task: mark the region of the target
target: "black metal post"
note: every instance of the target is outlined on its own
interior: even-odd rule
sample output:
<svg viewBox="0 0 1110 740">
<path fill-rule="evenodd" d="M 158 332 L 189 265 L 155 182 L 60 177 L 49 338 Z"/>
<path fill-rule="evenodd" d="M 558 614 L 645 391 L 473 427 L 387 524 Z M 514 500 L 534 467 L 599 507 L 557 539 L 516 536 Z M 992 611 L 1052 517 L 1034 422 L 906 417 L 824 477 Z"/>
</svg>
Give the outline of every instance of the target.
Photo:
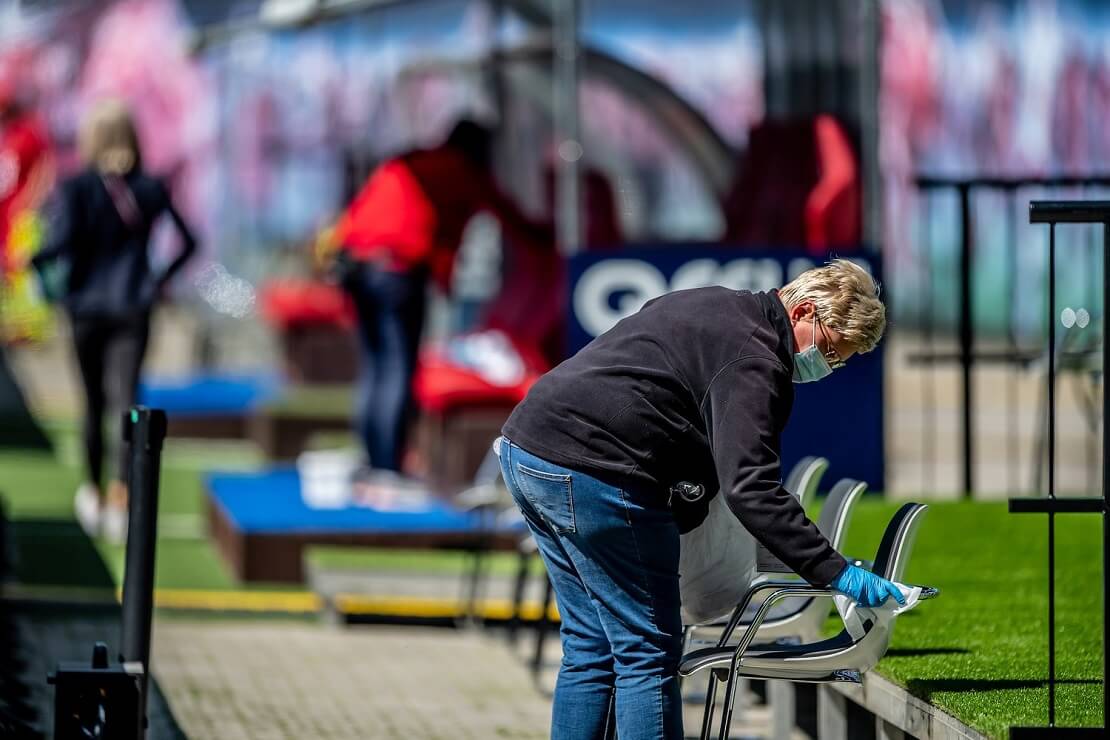
<svg viewBox="0 0 1110 740">
<path fill-rule="evenodd" d="M 1056 499 L 1056 223 L 1051 223 L 1048 228 L 1048 498 Z M 1048 727 L 1056 727 L 1056 511 L 1049 511 L 1048 516 Z"/>
<path fill-rule="evenodd" d="M 1055 244 L 1056 224 L 1052 223 L 1049 230 L 1048 311 L 1048 454 L 1047 466 L 1048 474 L 1048 497 L 1055 500 L 1055 398 L 1056 372 L 1055 363 L 1056 343 L 1055 339 L 1056 313 Z M 1048 615 L 1049 677 L 1048 720 L 1050 728 L 1055 726 L 1055 548 L 1055 511 L 1048 511 Z"/>
<path fill-rule="evenodd" d="M 1006 300 L 1007 307 L 1006 320 L 1007 351 L 1015 357 L 1018 352 L 1016 306 L 1018 275 L 1018 250 L 1019 234 L 1017 208 L 1017 194 L 1014 189 L 1005 190 L 1007 213 L 1007 243 L 1010 247 L 1005 251 L 1007 283 Z M 1012 372 L 1007 377 L 1007 426 L 1008 430 L 1006 463 L 1009 471 L 1007 485 L 1008 491 L 1012 496 L 1018 493 L 1019 423 L 1017 411 L 1019 403 L 1017 382 Z"/>
<path fill-rule="evenodd" d="M 960 312 L 959 323 L 960 359 L 962 370 L 963 412 L 962 416 L 963 446 L 963 484 L 965 497 L 971 498 L 974 490 L 973 467 L 974 462 L 973 449 L 974 419 L 972 370 L 974 342 L 973 331 L 972 224 L 970 206 L 970 185 L 965 182 L 959 185 L 961 220 L 960 266 Z"/>
<path fill-rule="evenodd" d="M 554 92 L 554 124 L 559 143 L 556 164 L 556 239 L 559 250 L 564 255 L 574 254 L 582 248 L 581 171 L 582 150 L 580 124 L 580 103 L 579 99 L 581 70 L 580 25 L 580 0 L 564 0 L 554 4 L 552 13 Z"/>
<path fill-rule="evenodd" d="M 524 600 L 528 574 L 532 554 L 522 547 L 518 549 L 518 568 L 514 580 L 512 599 L 512 613 L 508 628 L 508 641 L 515 646 L 517 642 L 518 632 L 522 622 L 522 617 L 521 613 Z"/>
<path fill-rule="evenodd" d="M 1084 294 L 1083 307 L 1089 309 L 1093 316 L 1094 312 L 1094 303 L 1098 288 L 1097 284 L 1098 278 L 1097 271 L 1098 257 L 1096 228 L 1087 230 L 1087 241 L 1084 252 L 1085 258 L 1085 270 L 1087 278 Z M 1093 474 L 1094 476 L 1093 464 L 1097 449 L 1097 430 L 1096 433 L 1086 435 L 1085 456 L 1085 488 L 1089 496 L 1094 489 Z"/>
<path fill-rule="evenodd" d="M 935 473 L 936 466 L 937 434 L 934 349 L 934 330 L 933 283 L 932 274 L 933 264 L 932 255 L 933 235 L 934 199 L 927 190 L 925 212 L 924 266 L 922 277 L 925 355 L 929 358 L 926 377 L 922 382 L 922 402 L 925 418 L 925 428 L 922 439 L 923 477 L 923 491 L 935 491 L 936 478 Z"/>
<path fill-rule="evenodd" d="M 928 347 L 919 360 L 931 364 L 958 361 L 962 369 L 962 387 L 963 484 L 966 497 L 974 492 L 974 436 L 975 424 L 973 366 L 975 360 L 974 337 L 974 283 L 972 274 L 974 239 L 970 199 L 973 191 L 1000 190 L 1009 192 L 1028 187 L 1110 187 L 1110 174 L 1040 177 L 952 177 L 921 174 L 915 177 L 915 183 L 922 191 L 955 190 L 960 201 L 961 231 L 959 250 L 960 287 L 958 329 L 959 348 L 957 354 L 937 353 Z M 1102 223 L 1100 212 L 1109 206 L 1107 201 L 1040 201 L 1038 214 L 1033 214 L 1030 223 Z"/>
<path fill-rule="evenodd" d="M 130 445 L 129 476 L 129 520 L 122 599 L 121 663 L 138 662 L 142 664 L 141 692 L 142 713 L 145 719 L 149 680 L 150 650 L 155 564 L 156 531 L 161 451 L 166 432 L 166 414 L 162 411 L 136 406 L 125 414 L 123 422 L 123 440 Z"/>
<path fill-rule="evenodd" d="M 484 617 L 479 612 L 479 605 L 486 568 L 486 558 L 491 548 L 495 537 L 496 515 L 489 506 L 484 505 L 478 509 L 479 530 L 475 536 L 472 545 L 471 554 L 473 559 L 469 576 L 466 580 L 467 593 L 465 597 L 465 609 L 464 620 L 471 623 L 479 623 Z"/>
<path fill-rule="evenodd" d="M 1110 437 L 1107 433 L 1106 425 L 1110 415 L 1110 396 L 1107 392 L 1106 381 L 1107 368 L 1110 368 L 1110 328 L 1106 325 L 1110 317 L 1110 290 L 1106 289 L 1110 267 L 1110 220 L 1104 223 L 1103 262 L 1103 295 L 1102 326 L 1103 336 L 1102 349 L 1103 385 L 1102 408 L 1103 429 L 1102 450 L 1102 474 L 1104 509 L 1102 513 L 1103 517 L 1103 646 L 1104 707 L 1103 722 L 1104 727 L 1110 726 L 1110 679 L 1110 545 L 1110 463 Z"/>
<path fill-rule="evenodd" d="M 553 584 L 549 576 L 545 574 L 545 588 L 542 603 L 542 612 L 536 626 L 536 631 L 534 649 L 531 668 L 533 679 L 537 679 L 543 664 L 543 654 L 547 633 L 551 625 L 549 614 L 550 606 L 554 597 Z"/>
<path fill-rule="evenodd" d="M 1010 513 L 1047 513 L 1049 520 L 1048 564 L 1049 600 L 1049 702 L 1047 727 L 1010 727 L 1009 740 L 1030 740 L 1034 738 L 1087 738 L 1104 737 L 1110 717 L 1110 693 L 1108 689 L 1107 670 L 1110 666 L 1110 538 L 1110 443 L 1105 432 L 1110 406 L 1110 401 L 1104 392 L 1103 403 L 1103 493 L 1101 497 L 1057 499 L 1055 493 L 1055 321 L 1055 230 L 1058 223 L 1101 223 L 1104 227 L 1103 332 L 1103 364 L 1110 361 L 1110 240 L 1110 201 L 1036 201 L 1030 204 L 1030 222 L 1049 224 L 1049 346 L 1048 497 L 1038 499 L 1009 499 Z M 1055 535 L 1054 518 L 1057 513 L 1097 513 L 1103 516 L 1103 673 L 1103 726 L 1096 728 L 1057 727 L 1055 708 L 1056 679 L 1055 670 Z"/>
</svg>

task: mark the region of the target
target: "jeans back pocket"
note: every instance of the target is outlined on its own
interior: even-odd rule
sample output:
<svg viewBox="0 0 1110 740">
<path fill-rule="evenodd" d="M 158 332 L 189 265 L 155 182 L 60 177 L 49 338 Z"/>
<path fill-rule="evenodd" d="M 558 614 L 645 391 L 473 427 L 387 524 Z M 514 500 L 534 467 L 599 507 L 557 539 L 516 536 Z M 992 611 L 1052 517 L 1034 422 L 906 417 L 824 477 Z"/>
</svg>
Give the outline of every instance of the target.
<svg viewBox="0 0 1110 740">
<path fill-rule="evenodd" d="M 533 506 L 558 532 L 576 532 L 573 498 L 572 475 L 543 471 L 518 463 L 516 481 L 522 492 Z"/>
</svg>

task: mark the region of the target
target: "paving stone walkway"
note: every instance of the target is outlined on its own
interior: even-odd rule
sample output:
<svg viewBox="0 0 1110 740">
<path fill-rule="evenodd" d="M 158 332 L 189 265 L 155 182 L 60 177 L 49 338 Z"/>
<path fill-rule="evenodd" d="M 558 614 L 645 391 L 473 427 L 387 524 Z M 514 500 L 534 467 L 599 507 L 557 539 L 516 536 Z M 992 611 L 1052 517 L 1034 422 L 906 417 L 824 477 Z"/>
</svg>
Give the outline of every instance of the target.
<svg viewBox="0 0 1110 740">
<path fill-rule="evenodd" d="M 159 616 L 154 624 L 152 665 L 155 692 L 150 701 L 150 740 L 310 738 L 317 740 L 357 738 L 417 740 L 499 738 L 524 740 L 548 737 L 551 698 L 561 654 L 557 633 L 547 639 L 540 673 L 535 681 L 528 667 L 534 647 L 533 633 L 528 629 L 514 648 L 507 644 L 503 630 L 373 625 L 339 628 L 306 621 Z M 69 606 L 17 608 L 17 637 L 28 659 L 24 677 L 39 717 L 32 723 L 48 738 L 52 733 L 53 690 L 44 679 L 60 660 L 86 660 L 95 641 L 105 640 L 114 655 L 120 626 L 116 607 Z M 767 708 L 746 706 L 739 709 L 731 738 L 767 737 Z M 694 678 L 686 687 L 685 725 L 687 738 L 695 737 L 700 723 L 702 681 Z"/>
<path fill-rule="evenodd" d="M 550 700 L 534 687 L 526 667 L 500 641 L 481 633 L 438 628 L 374 627 L 333 630 L 313 624 L 241 622 L 186 622 L 165 620 L 155 624 L 153 670 L 183 731 L 191 738 L 317 738 L 433 739 L 546 738 Z"/>
<path fill-rule="evenodd" d="M 310 623 L 181 620 L 174 618 L 155 622 L 153 671 L 180 727 L 189 738 L 284 738 L 404 740 L 539 739 L 548 737 L 551 695 L 560 656 L 557 634 L 548 640 L 539 681 L 534 681 L 527 667 L 532 645 L 530 638 L 511 649 L 499 633 L 429 627 L 367 626 L 337 629 Z M 742 738 L 766 737 L 768 719 L 765 707 L 740 709 L 731 737 Z M 700 724 L 700 702 L 696 700 L 685 706 L 686 737 L 695 737 Z M 690 693 L 696 697 L 699 687 L 691 684 Z"/>
</svg>

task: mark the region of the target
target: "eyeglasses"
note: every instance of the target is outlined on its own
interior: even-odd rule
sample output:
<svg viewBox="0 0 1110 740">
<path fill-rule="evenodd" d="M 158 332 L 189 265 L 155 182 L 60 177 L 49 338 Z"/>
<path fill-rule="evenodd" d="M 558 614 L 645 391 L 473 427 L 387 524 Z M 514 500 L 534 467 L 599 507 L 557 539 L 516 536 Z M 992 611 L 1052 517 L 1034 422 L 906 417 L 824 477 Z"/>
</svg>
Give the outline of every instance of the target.
<svg viewBox="0 0 1110 740">
<path fill-rule="evenodd" d="M 828 362 L 831 369 L 836 370 L 843 368 L 846 362 L 842 359 L 826 331 L 824 325 L 817 318 L 817 322 L 821 327 L 821 331 L 826 343 L 828 349 L 823 352 L 824 356 Z"/>
</svg>

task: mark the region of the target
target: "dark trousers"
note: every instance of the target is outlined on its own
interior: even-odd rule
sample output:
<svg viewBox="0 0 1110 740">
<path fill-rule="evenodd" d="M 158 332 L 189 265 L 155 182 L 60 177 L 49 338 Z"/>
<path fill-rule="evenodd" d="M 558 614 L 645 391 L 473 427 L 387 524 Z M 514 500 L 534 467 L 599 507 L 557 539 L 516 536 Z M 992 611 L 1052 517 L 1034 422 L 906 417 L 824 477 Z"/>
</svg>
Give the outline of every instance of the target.
<svg viewBox="0 0 1110 740">
<path fill-rule="evenodd" d="M 412 384 L 425 314 L 426 277 L 423 271 L 401 273 L 388 271 L 371 264 L 363 264 L 345 282 L 353 298 L 357 313 L 360 356 L 356 423 L 372 467 L 400 471 L 408 422 L 412 407 Z"/>
<path fill-rule="evenodd" d="M 142 363 L 148 342 L 150 315 L 144 312 L 132 317 L 120 318 L 70 316 L 78 364 L 85 393 L 84 439 L 88 480 L 101 487 L 104 446 L 104 416 L 109 404 L 121 414 L 135 404 Z M 121 439 L 119 461 L 116 475 L 121 480 L 126 480 L 128 460 L 127 446 L 122 443 L 122 423 L 119 417 L 112 427 L 114 434 L 119 434 Z"/>
</svg>

